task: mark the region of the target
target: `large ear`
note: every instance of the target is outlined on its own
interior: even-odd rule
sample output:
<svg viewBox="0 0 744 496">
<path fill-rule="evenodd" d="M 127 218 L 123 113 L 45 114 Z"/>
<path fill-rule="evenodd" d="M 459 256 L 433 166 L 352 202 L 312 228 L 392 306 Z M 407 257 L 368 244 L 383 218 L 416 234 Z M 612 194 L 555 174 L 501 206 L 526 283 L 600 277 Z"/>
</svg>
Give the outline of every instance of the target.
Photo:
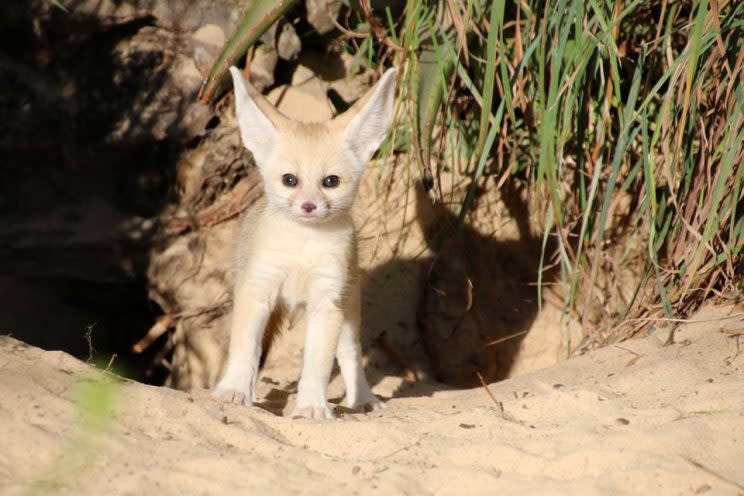
<svg viewBox="0 0 744 496">
<path fill-rule="evenodd" d="M 357 159 L 362 167 L 366 164 L 383 141 L 391 124 L 394 108 L 397 68 L 391 68 L 385 72 L 380 80 L 368 93 L 346 112 L 336 119 L 338 126 L 346 126 L 343 130 L 344 141 Z"/>
<path fill-rule="evenodd" d="M 286 118 L 251 85 L 243 79 L 240 70 L 232 65 L 229 70 L 232 76 L 235 96 L 236 113 L 242 141 L 245 147 L 252 152 L 257 165 L 262 166 L 268 158 L 275 144 L 278 132 L 286 122 Z"/>
</svg>

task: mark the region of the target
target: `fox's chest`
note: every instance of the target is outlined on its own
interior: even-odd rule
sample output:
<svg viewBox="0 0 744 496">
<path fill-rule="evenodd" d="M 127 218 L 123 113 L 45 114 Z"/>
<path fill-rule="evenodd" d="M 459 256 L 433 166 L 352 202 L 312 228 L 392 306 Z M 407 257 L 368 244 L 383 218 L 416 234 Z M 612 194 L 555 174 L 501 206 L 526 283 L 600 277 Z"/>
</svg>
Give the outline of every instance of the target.
<svg viewBox="0 0 744 496">
<path fill-rule="evenodd" d="M 291 308 L 306 303 L 310 292 L 312 278 L 312 274 L 303 270 L 290 270 L 286 272 L 286 277 L 282 283 L 279 296 L 284 303 Z"/>
<path fill-rule="evenodd" d="M 287 306 L 294 307 L 314 299 L 337 300 L 342 293 L 356 264 L 356 248 L 353 225 L 305 227 L 290 223 L 282 223 L 282 219 L 273 219 L 271 223 L 263 219 L 242 246 L 245 251 L 242 257 L 245 262 L 243 273 L 245 278 L 255 290 L 274 294 Z"/>
<path fill-rule="evenodd" d="M 277 245 L 265 253 L 265 260 L 276 268 L 276 272 L 280 275 L 279 297 L 288 307 L 295 307 L 306 303 L 312 298 L 336 298 L 346 283 L 350 269 L 350 247 L 347 240 L 320 240 L 306 239 L 289 249 L 287 244 L 283 243 L 281 247 Z"/>
<path fill-rule="evenodd" d="M 327 255 L 314 259 L 312 263 L 292 265 L 284 270 L 284 278 L 279 289 L 279 297 L 285 304 L 291 308 L 307 303 L 311 300 L 334 300 L 338 299 L 347 283 L 350 269 L 347 259 L 339 257 L 332 257 Z"/>
</svg>

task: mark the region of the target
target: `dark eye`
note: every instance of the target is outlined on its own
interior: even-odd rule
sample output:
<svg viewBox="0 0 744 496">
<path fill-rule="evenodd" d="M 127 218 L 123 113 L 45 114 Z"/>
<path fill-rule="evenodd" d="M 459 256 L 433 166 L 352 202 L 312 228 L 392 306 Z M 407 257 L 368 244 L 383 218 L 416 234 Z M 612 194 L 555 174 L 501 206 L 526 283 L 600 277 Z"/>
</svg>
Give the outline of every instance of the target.
<svg viewBox="0 0 744 496">
<path fill-rule="evenodd" d="M 287 173 L 289 174 L 284 174 L 282 177 L 282 182 L 285 186 L 290 187 L 294 187 L 297 185 L 298 181 L 297 177 L 295 175 L 291 174 Z"/>
<path fill-rule="evenodd" d="M 322 183 L 324 187 L 328 188 L 332 188 L 338 186 L 340 181 L 338 176 L 334 175 L 330 175 L 324 178 Z"/>
</svg>

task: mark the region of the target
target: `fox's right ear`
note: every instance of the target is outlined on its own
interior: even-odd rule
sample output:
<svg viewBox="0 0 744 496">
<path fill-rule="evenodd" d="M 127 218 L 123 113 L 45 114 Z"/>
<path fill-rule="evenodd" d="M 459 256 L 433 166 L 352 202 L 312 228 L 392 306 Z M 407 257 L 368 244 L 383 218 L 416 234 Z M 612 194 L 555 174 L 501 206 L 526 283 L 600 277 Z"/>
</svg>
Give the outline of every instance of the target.
<svg viewBox="0 0 744 496">
<path fill-rule="evenodd" d="M 343 138 L 349 149 L 357 160 L 357 165 L 360 171 L 370 159 L 386 137 L 393 118 L 394 110 L 397 69 L 392 67 L 386 71 L 376 85 L 372 88 L 346 112 L 335 118 L 332 125 L 343 128 Z"/>
<path fill-rule="evenodd" d="M 277 139 L 278 131 L 286 119 L 276 108 L 248 83 L 244 80 L 239 69 L 231 65 L 230 70 L 234 86 L 236 114 L 243 144 L 253 155 L 257 165 L 262 166 L 269 157 Z"/>
</svg>

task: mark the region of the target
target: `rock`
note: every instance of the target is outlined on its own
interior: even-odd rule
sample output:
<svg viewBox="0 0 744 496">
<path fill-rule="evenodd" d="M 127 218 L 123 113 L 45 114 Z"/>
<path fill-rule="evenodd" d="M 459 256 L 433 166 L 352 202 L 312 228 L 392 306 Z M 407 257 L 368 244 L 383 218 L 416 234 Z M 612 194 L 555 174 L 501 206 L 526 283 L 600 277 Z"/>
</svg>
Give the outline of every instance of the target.
<svg viewBox="0 0 744 496">
<path fill-rule="evenodd" d="M 250 65 L 250 81 L 258 90 L 262 92 L 266 89 L 274 84 L 274 73 L 278 60 L 278 52 L 270 45 L 263 44 L 256 47 L 253 58 Z"/>
<path fill-rule="evenodd" d="M 224 30 L 219 26 L 215 24 L 206 24 L 195 31 L 192 35 L 192 37 L 195 41 L 206 44 L 220 47 L 224 45 L 226 41 L 226 36 Z"/>
<path fill-rule="evenodd" d="M 323 35 L 335 29 L 334 21 L 337 19 L 341 8 L 341 2 L 330 0 L 306 0 L 305 4 L 308 21 L 319 34 Z"/>
<path fill-rule="evenodd" d="M 311 88 L 283 85 L 276 88 L 269 93 L 268 97 L 271 102 L 275 104 L 280 111 L 291 118 L 303 122 L 320 122 L 330 119 L 333 115 L 332 107 L 324 93 L 319 94 Z"/>
<path fill-rule="evenodd" d="M 323 53 L 315 51 L 304 50 L 298 59 L 301 66 L 305 66 L 318 78 L 327 83 L 327 91 L 331 90 L 336 93 L 347 106 L 359 99 L 369 88 L 373 82 L 373 71 L 363 66 L 354 63 L 354 57 L 344 52 L 329 52 Z M 302 73 L 299 67 L 293 79 L 297 79 Z"/>
<path fill-rule="evenodd" d="M 149 18 L 159 27 L 172 31 L 183 33 L 195 31 L 208 24 L 215 24 L 219 26 L 226 32 L 232 32 L 239 21 L 242 2 L 235 0 L 214 0 L 207 2 L 197 2 L 190 0 L 131 0 L 127 1 L 111 0 L 82 0 L 74 3 L 74 8 L 70 8 L 70 16 L 75 16 L 99 19 L 110 25 L 126 23 L 138 18 Z"/>
<path fill-rule="evenodd" d="M 318 122 L 333 118 L 334 110 L 326 94 L 326 88 L 327 84 L 322 81 L 306 66 L 299 65 L 292 77 L 292 85 L 283 85 L 276 88 L 268 94 L 268 99 L 277 106 L 279 110 L 289 117 L 302 122 Z"/>
<path fill-rule="evenodd" d="M 297 59 L 302 47 L 300 39 L 291 23 L 283 23 L 276 42 L 276 47 L 279 57 L 288 61 Z"/>
<path fill-rule="evenodd" d="M 299 86 L 307 84 L 313 82 L 313 80 L 318 80 L 317 75 L 308 67 L 304 65 L 299 64 L 292 75 L 291 82 L 291 86 Z"/>
<path fill-rule="evenodd" d="M 206 77 L 219 54 L 226 41 L 226 36 L 224 30 L 216 24 L 208 24 L 203 26 L 193 33 L 192 38 L 194 47 L 193 50 L 193 56 L 194 62 L 202 77 Z"/>
</svg>

